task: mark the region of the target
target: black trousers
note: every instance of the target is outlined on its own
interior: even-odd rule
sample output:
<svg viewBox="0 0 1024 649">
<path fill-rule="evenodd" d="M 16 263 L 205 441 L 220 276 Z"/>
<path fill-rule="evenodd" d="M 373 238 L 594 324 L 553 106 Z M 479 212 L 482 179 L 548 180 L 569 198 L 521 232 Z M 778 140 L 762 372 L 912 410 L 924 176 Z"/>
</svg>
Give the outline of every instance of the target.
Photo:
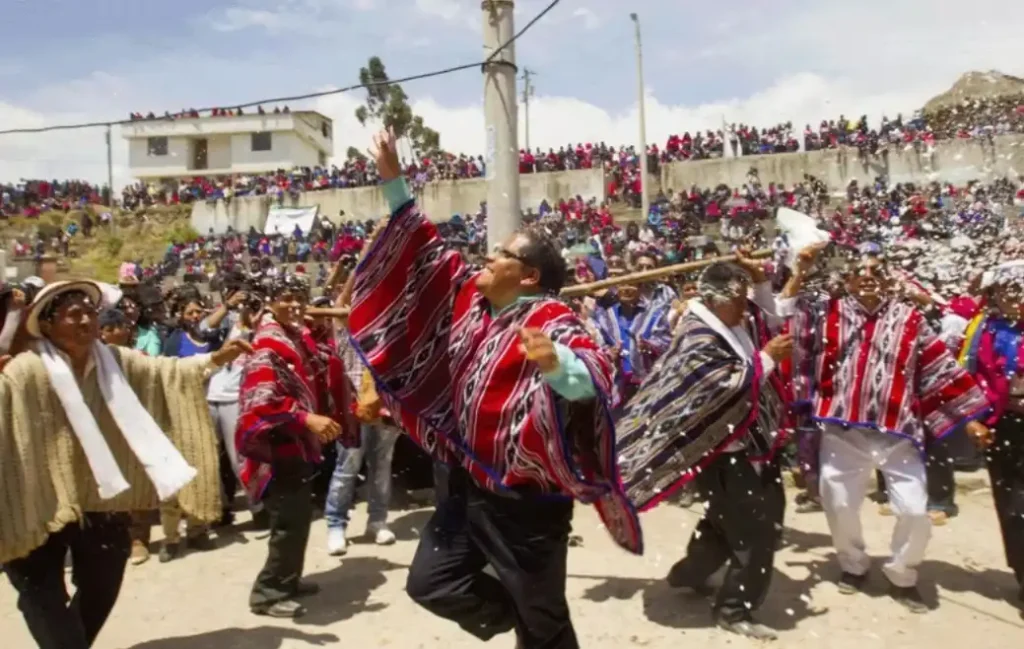
<svg viewBox="0 0 1024 649">
<path fill-rule="evenodd" d="M 777 462 L 766 464 L 759 475 L 744 453 L 722 453 L 695 477 L 696 486 L 708 506 L 689 543 L 686 557 L 672 568 L 672 579 L 677 585 L 704 586 L 712 575 L 728 562 L 728 569 L 713 606 L 714 616 L 728 622 L 749 620 L 751 612 L 762 604 L 770 586 L 775 550 L 781 535 L 785 504 L 785 497 Z"/>
<path fill-rule="evenodd" d="M 407 580 L 407 592 L 413 600 L 436 615 L 456 622 L 466 631 L 483 640 L 515 628 L 521 649 L 578 649 L 579 645 L 571 621 L 565 593 L 568 539 L 571 528 L 572 502 L 523 494 L 518 498 L 489 493 L 476 486 L 463 469 L 452 469 L 448 478 L 447 491 L 423 531 Z M 497 579 L 482 571 L 489 563 L 494 569 Z"/>
<path fill-rule="evenodd" d="M 129 514 L 86 513 L 82 523 L 69 524 L 60 531 L 50 535 L 44 544 L 25 557 L 10 562 L 4 567 L 9 579 L 18 593 L 18 606 L 37 645 L 42 649 L 87 649 L 91 647 L 117 601 L 131 547 Z M 77 589 L 75 595 L 69 599 L 64 576 L 65 560 L 69 551 L 72 559 L 72 582 Z"/>
<path fill-rule="evenodd" d="M 310 466 L 300 459 L 274 466 L 274 476 L 263 499 L 263 503 L 268 516 L 270 533 L 267 559 L 252 588 L 250 599 L 250 608 L 263 608 L 291 598 L 296 594 L 303 572 L 305 555 L 313 514 L 312 487 L 314 472 Z"/>
<path fill-rule="evenodd" d="M 1024 596 L 1024 416 L 1007 412 L 994 427 L 994 440 L 986 454 L 995 507 L 999 521 L 1008 564 L 1013 571 Z"/>
</svg>

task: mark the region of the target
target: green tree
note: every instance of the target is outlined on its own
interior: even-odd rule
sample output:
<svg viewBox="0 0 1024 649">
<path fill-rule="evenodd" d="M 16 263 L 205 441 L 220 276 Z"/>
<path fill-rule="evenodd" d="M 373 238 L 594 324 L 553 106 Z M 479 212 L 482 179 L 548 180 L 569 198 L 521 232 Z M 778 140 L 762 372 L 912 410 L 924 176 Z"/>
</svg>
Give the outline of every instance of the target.
<svg viewBox="0 0 1024 649">
<path fill-rule="evenodd" d="M 346 156 L 349 161 L 364 160 L 368 157 L 355 147 L 350 146 L 347 150 Z"/>
<path fill-rule="evenodd" d="M 384 64 L 379 57 L 375 56 L 369 59 L 367 66 L 360 69 L 359 75 L 360 83 L 366 86 L 367 97 L 365 103 L 355 111 L 355 116 L 364 127 L 369 122 L 379 122 L 385 127 L 393 130 L 397 138 L 407 138 L 413 151 L 417 155 L 436 154 L 440 149 L 440 136 L 438 132 L 426 126 L 422 117 L 414 114 L 408 102 L 408 97 L 400 85 L 391 83 Z"/>
</svg>

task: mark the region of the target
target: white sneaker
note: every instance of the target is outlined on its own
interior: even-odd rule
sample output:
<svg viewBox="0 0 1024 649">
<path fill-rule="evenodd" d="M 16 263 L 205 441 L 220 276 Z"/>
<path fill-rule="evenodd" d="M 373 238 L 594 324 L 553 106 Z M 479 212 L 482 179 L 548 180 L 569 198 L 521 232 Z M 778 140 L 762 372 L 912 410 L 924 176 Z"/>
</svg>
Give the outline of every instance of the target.
<svg viewBox="0 0 1024 649">
<path fill-rule="evenodd" d="M 341 556 L 346 554 L 347 550 L 347 542 L 344 529 L 338 528 L 328 528 L 327 547 L 329 556 Z"/>
<path fill-rule="evenodd" d="M 378 545 L 390 545 L 396 542 L 396 536 L 391 530 L 386 527 L 380 527 L 375 534 L 375 543 Z"/>
</svg>

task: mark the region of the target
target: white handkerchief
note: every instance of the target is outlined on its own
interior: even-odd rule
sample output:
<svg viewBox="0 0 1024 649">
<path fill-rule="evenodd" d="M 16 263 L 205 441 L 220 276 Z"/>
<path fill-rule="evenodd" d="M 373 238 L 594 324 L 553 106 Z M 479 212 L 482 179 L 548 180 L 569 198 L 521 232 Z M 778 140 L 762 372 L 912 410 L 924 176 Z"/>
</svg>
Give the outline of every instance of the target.
<svg viewBox="0 0 1024 649">
<path fill-rule="evenodd" d="M 776 223 L 779 230 L 786 233 L 788 238 L 790 247 L 787 262 L 791 267 L 795 262 L 798 252 L 811 245 L 830 241 L 829 233 L 818 228 L 814 219 L 807 215 L 786 207 L 780 207 L 776 214 Z"/>
</svg>

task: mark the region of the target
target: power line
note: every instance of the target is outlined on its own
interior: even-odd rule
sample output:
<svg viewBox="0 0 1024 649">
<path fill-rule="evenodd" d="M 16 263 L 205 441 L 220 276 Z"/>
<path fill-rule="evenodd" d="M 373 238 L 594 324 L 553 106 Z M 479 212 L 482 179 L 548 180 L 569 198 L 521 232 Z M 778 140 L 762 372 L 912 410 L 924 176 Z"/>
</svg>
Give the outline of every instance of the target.
<svg viewBox="0 0 1024 649">
<path fill-rule="evenodd" d="M 219 106 L 197 109 L 197 112 L 207 112 L 228 106 L 236 108 L 250 108 L 265 104 L 275 104 L 308 100 L 376 86 L 398 84 L 430 78 L 475 68 L 480 68 L 493 60 L 505 49 L 511 45 L 561 2 L 561 0 L 553 0 L 548 5 L 507 41 L 500 46 L 483 61 L 476 63 L 460 65 L 430 72 L 417 74 L 387 81 L 353 85 L 341 88 L 293 96 L 264 99 L 241 104 L 226 104 Z M 124 119 L 118 120 L 59 125 L 43 127 L 0 130 L 0 135 L 27 134 L 131 124 L 141 120 Z M 157 121 L 167 118 L 159 117 Z"/>
</svg>

